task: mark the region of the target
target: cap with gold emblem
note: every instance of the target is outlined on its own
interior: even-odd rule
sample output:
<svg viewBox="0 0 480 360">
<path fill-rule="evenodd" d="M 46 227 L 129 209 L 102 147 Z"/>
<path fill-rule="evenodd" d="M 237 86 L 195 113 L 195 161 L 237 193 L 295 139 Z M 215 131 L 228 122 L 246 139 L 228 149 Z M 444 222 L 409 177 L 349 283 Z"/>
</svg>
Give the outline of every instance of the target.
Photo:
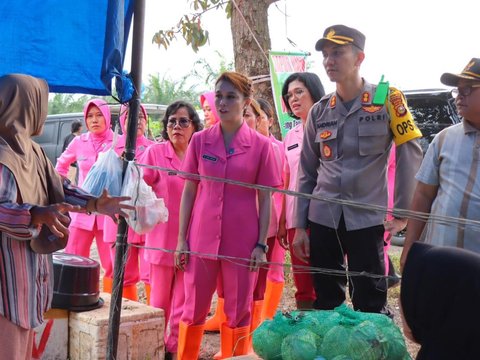
<svg viewBox="0 0 480 360">
<path fill-rule="evenodd" d="M 353 28 L 348 27 L 344 25 L 334 25 L 329 27 L 324 31 L 323 38 L 319 39 L 316 44 L 315 49 L 318 51 L 322 51 L 323 47 L 327 41 L 332 42 L 336 44 L 342 45 L 346 45 L 351 44 L 363 51 L 365 44 L 365 36 L 359 31 Z"/>
<path fill-rule="evenodd" d="M 480 82 L 480 58 L 472 58 L 470 61 L 460 74 L 445 73 L 441 76 L 440 81 L 444 84 L 448 86 L 458 86 L 459 80 L 465 80 L 476 81 Z"/>
</svg>

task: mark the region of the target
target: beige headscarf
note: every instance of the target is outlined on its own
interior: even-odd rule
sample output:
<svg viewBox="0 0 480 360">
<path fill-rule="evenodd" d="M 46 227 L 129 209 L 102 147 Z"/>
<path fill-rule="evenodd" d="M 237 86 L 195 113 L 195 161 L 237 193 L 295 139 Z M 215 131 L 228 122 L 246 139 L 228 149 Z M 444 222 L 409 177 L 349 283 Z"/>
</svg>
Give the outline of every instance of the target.
<svg viewBox="0 0 480 360">
<path fill-rule="evenodd" d="M 17 202 L 35 205 L 47 205 L 64 201 L 63 187 L 61 179 L 39 145 L 32 141 L 31 137 L 41 134 L 48 113 L 48 85 L 44 80 L 35 78 L 31 76 L 18 74 L 13 74 L 0 77 L 0 163 L 8 167 L 15 177 L 18 190 Z"/>
</svg>

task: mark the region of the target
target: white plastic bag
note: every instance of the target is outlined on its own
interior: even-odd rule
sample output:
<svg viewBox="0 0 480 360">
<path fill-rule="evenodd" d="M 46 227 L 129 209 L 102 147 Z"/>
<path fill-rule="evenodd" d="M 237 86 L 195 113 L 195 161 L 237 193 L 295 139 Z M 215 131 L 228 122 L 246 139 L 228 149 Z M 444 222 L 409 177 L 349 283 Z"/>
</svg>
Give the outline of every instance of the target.
<svg viewBox="0 0 480 360">
<path fill-rule="evenodd" d="M 111 148 L 105 152 L 99 153 L 98 158 L 88 173 L 82 185 L 82 189 L 97 197 L 101 195 L 104 189 L 107 189 L 111 196 L 119 196 L 122 188 L 122 161 L 114 150 L 117 142 L 117 128 L 115 131 L 113 142 Z"/>
<path fill-rule="evenodd" d="M 138 234 L 145 234 L 152 230 L 157 224 L 168 220 L 168 210 L 165 205 L 163 199 L 159 199 L 149 185 L 147 185 L 143 178 L 143 173 L 141 169 L 135 165 L 134 161 L 129 161 L 125 175 L 122 189 L 121 196 L 128 196 L 132 199 L 126 203 L 135 207 L 135 210 L 125 210 L 129 217 L 126 220 L 128 225 Z"/>
</svg>

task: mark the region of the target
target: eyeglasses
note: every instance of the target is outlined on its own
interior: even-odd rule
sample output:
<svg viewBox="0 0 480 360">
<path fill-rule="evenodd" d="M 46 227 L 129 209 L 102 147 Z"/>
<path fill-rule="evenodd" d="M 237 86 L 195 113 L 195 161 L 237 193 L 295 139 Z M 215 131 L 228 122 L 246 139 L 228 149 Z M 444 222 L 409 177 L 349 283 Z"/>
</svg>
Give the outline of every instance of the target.
<svg viewBox="0 0 480 360">
<path fill-rule="evenodd" d="M 452 89 L 451 93 L 453 98 L 457 98 L 459 94 L 460 95 L 463 97 L 469 96 L 472 92 L 474 87 L 475 88 L 479 88 L 480 86 L 480 84 L 474 84 L 476 85 L 471 85 Z"/>
<path fill-rule="evenodd" d="M 191 120 L 187 118 L 183 117 L 177 119 L 176 117 L 171 117 L 168 119 L 167 126 L 169 128 L 174 128 L 176 125 L 177 123 L 180 127 L 184 128 L 188 128 L 190 126 Z"/>
<path fill-rule="evenodd" d="M 298 98 L 302 96 L 306 91 L 307 90 L 300 88 L 296 88 L 298 89 L 293 90 L 293 94 L 292 92 L 288 92 L 288 93 L 284 95 L 284 99 L 287 103 L 293 96 L 294 95 Z"/>
</svg>

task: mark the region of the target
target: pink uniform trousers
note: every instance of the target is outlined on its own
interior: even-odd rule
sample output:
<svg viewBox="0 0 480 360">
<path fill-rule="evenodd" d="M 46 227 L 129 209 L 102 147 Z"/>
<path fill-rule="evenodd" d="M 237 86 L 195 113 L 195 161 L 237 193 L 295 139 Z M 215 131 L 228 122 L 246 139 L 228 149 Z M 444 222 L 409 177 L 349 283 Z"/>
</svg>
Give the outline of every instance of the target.
<svg viewBox="0 0 480 360">
<path fill-rule="evenodd" d="M 253 301 L 263 300 L 266 287 L 266 282 L 267 278 L 273 282 L 280 283 L 284 283 L 284 274 L 282 265 L 274 265 L 271 264 L 267 265 L 263 265 L 259 270 L 256 284 L 253 296 Z M 267 262 L 271 262 L 279 264 L 283 264 L 285 261 L 285 249 L 282 248 L 275 237 L 271 237 L 267 239 L 267 243 L 269 247 L 269 251 L 266 255 L 267 259 Z"/>
<path fill-rule="evenodd" d="M 310 267 L 309 263 L 306 263 L 297 258 L 294 254 L 292 246 L 294 236 L 295 232 L 295 229 L 287 229 L 287 236 L 291 258 L 292 267 L 294 282 L 296 287 L 295 298 L 298 301 L 314 301 L 316 298 L 315 292 L 313 287 L 313 283 L 312 274 L 308 272 L 306 268 L 297 268 L 294 266 Z"/>
<path fill-rule="evenodd" d="M 189 262 L 186 269 L 184 277 L 185 289 L 185 298 L 184 311 L 180 320 L 188 325 L 200 325 L 204 323 L 210 308 L 212 296 L 216 288 L 217 278 L 219 271 L 221 271 L 224 296 L 224 310 L 227 320 L 227 326 L 230 328 L 236 328 L 250 325 L 251 318 L 251 308 L 253 297 L 253 291 L 258 273 L 249 270 L 248 262 L 244 260 L 215 260 L 202 258 L 195 256 L 190 256 Z"/>
<path fill-rule="evenodd" d="M 176 270 L 173 266 L 169 266 L 150 264 L 150 284 L 151 288 L 150 305 L 154 307 L 163 309 L 165 314 L 166 323 L 165 338 L 165 344 L 167 352 L 175 353 L 177 352 L 179 325 L 180 320 L 183 310 L 185 300 L 184 281 L 184 272 Z"/>
<path fill-rule="evenodd" d="M 92 231 L 78 228 L 74 226 L 70 226 L 69 231 L 70 231 L 69 240 L 65 250 L 66 253 L 88 257 L 90 257 L 90 250 L 94 237 L 95 239 L 98 253 L 101 265 L 104 271 L 104 277 L 113 278 L 113 269 L 110 254 L 109 244 L 105 243 L 103 240 L 103 230 L 98 230 L 96 222 Z"/>
<path fill-rule="evenodd" d="M 148 285 L 149 281 L 149 265 L 146 261 L 142 260 L 144 255 L 144 249 L 133 246 L 129 246 L 128 251 L 127 260 L 125 265 L 124 282 L 123 281 L 124 286 L 136 285 L 140 280 Z M 112 264 L 116 263 L 115 262 L 115 257 L 116 249 L 113 242 L 109 246 L 109 248 Z"/>
<path fill-rule="evenodd" d="M 32 354 L 34 337 L 34 333 L 33 329 L 25 329 L 11 322 L 0 314 L 0 360 L 28 360 L 32 359 Z"/>
</svg>

